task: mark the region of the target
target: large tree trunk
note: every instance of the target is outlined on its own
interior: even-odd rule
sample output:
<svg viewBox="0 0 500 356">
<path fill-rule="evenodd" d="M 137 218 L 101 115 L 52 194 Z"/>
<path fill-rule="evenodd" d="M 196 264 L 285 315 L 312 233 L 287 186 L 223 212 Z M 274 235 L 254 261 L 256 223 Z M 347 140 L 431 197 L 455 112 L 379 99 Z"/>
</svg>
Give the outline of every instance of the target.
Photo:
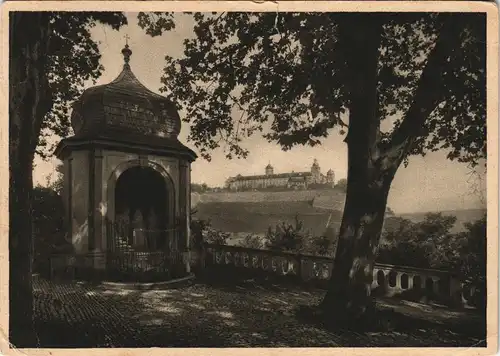
<svg viewBox="0 0 500 356">
<path fill-rule="evenodd" d="M 378 116 L 377 79 L 377 68 L 383 16 L 375 16 L 367 20 L 356 22 L 356 29 L 349 23 L 340 23 L 339 28 L 339 35 L 345 42 L 346 61 L 349 69 L 350 97 L 349 130 L 346 140 L 348 147 L 348 179 L 346 200 L 333 269 L 328 291 L 321 305 L 321 309 L 330 319 L 334 318 L 336 323 L 346 326 L 346 322 L 357 320 L 364 315 L 371 305 L 371 286 L 374 261 L 383 223 L 389 189 L 397 167 L 382 160 L 380 146 L 380 121 Z"/>
<path fill-rule="evenodd" d="M 33 247 L 31 207 L 31 195 L 33 187 L 32 174 L 34 156 L 43 118 L 51 107 L 51 99 L 47 76 L 45 72 L 49 34 L 49 13 L 34 13 L 16 12 L 10 14 L 10 29 L 9 116 L 9 167 L 10 171 L 9 184 L 9 336 L 10 343 L 18 347 L 33 346 L 34 338 L 32 314 L 33 309 L 32 290 L 32 269 Z"/>
<path fill-rule="evenodd" d="M 442 95 L 440 88 L 442 84 L 441 73 L 454 46 L 458 46 L 460 29 L 451 17 L 444 15 L 439 19 L 442 23 L 442 28 L 435 46 L 429 55 L 412 104 L 405 116 L 402 124 L 394 131 L 390 140 L 386 142 L 380 141 L 380 119 L 377 113 L 377 74 L 378 48 L 382 26 L 375 20 L 359 25 L 354 29 L 345 24 L 340 26 L 341 34 L 347 44 L 347 60 L 351 84 L 350 99 L 349 131 L 346 141 L 348 145 L 348 184 L 346 200 L 333 269 L 327 293 L 321 305 L 321 310 L 336 323 L 344 325 L 368 321 L 363 319 L 374 305 L 371 290 L 374 264 L 384 219 L 388 195 L 392 181 L 398 168 L 410 150 L 427 118 L 438 103 Z"/>
<path fill-rule="evenodd" d="M 348 177 L 348 187 L 346 201 L 332 273 L 327 293 L 322 303 L 322 309 L 336 321 L 342 323 L 360 320 L 373 305 L 371 290 L 374 263 L 381 233 L 390 185 L 396 171 L 397 166 L 383 171 L 376 167 L 354 162 L 349 166 Z M 361 155 L 356 148 L 349 147 L 349 162 L 354 157 Z"/>
</svg>

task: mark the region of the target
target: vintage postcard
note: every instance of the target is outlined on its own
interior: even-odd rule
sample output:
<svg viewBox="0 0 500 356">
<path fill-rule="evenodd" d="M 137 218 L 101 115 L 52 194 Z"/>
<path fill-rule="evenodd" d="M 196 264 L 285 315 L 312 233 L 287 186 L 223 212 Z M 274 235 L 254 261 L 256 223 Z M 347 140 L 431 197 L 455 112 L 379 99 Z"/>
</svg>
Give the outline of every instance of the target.
<svg viewBox="0 0 500 356">
<path fill-rule="evenodd" d="M 258 351 L 267 354 L 454 354 L 491 355 L 498 350 L 498 8 L 494 3 L 459 1 L 253 2 L 249 1 L 111 2 L 105 1 L 21 2 L 2 4 L 2 168 L 0 352 L 7 355 L 251 354 Z"/>
</svg>

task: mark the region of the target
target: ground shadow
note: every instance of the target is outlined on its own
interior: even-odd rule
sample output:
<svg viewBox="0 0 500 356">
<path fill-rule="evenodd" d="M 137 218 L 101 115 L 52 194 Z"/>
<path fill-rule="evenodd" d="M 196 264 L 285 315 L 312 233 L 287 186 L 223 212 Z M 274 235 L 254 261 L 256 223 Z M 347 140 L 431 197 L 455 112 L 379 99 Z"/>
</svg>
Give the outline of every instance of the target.
<svg viewBox="0 0 500 356">
<path fill-rule="evenodd" d="M 299 305 L 317 305 L 324 295 L 324 291 L 311 287 L 305 288 L 293 283 L 281 284 L 271 278 L 228 278 L 218 275 L 205 274 L 190 285 L 185 285 L 177 289 L 137 291 L 129 290 L 111 290 L 100 283 L 54 283 L 43 280 L 36 283 L 34 293 L 36 317 L 35 321 L 39 339 L 37 347 L 227 347 L 281 347 L 394 346 L 479 346 L 480 339 L 452 331 L 448 324 L 441 328 L 436 324 L 397 316 L 397 327 L 388 331 L 366 332 L 362 333 L 339 329 L 333 330 L 315 322 L 297 317 L 295 312 Z"/>
</svg>

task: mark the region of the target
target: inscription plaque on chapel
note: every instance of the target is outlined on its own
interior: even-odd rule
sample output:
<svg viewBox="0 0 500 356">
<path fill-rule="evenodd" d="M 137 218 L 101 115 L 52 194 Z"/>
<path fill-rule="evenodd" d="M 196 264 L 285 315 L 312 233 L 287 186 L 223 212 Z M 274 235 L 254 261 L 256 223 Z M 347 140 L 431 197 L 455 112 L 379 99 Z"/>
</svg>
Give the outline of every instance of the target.
<svg viewBox="0 0 500 356">
<path fill-rule="evenodd" d="M 108 105 L 103 108 L 109 125 L 118 126 L 124 128 L 128 128 L 136 132 L 164 136 L 175 136 L 179 133 L 180 125 L 177 118 L 173 117 L 168 110 L 159 106 L 157 110 L 146 108 L 136 103 L 121 100 L 114 101 L 112 106 Z"/>
</svg>

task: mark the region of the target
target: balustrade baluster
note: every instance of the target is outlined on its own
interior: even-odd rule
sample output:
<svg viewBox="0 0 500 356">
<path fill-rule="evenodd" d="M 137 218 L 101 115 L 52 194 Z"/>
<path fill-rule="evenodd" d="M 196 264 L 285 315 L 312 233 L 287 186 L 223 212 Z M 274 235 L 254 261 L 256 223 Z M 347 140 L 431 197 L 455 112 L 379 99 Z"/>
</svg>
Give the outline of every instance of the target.
<svg viewBox="0 0 500 356">
<path fill-rule="evenodd" d="M 249 258 L 248 253 L 243 253 L 242 256 L 242 263 L 244 267 L 248 268 L 249 266 Z"/>
<path fill-rule="evenodd" d="M 402 289 L 401 284 L 401 279 L 402 273 L 397 272 L 396 277 L 396 288 L 401 289 Z"/>
<path fill-rule="evenodd" d="M 329 269 L 329 264 L 327 263 L 323 263 L 323 279 L 329 279 L 330 272 Z"/>
<path fill-rule="evenodd" d="M 280 258 L 278 257 L 271 256 L 271 270 L 274 272 L 278 271 L 277 270 L 277 265 L 276 258 Z"/>
<path fill-rule="evenodd" d="M 259 267 L 259 255 L 253 255 L 252 258 L 252 266 L 254 269 L 258 269 Z"/>
<path fill-rule="evenodd" d="M 266 260 L 265 256 L 261 256 L 261 268 L 264 270 L 266 270 Z"/>
<path fill-rule="evenodd" d="M 314 262 L 313 261 L 312 266 L 313 277 L 317 278 L 319 273 L 318 266 L 316 262 Z"/>
<path fill-rule="evenodd" d="M 302 255 L 298 255 L 297 262 L 297 274 L 300 280 L 304 280 L 303 271 L 303 260 Z"/>
<path fill-rule="evenodd" d="M 280 265 L 281 269 L 281 274 L 283 275 L 287 275 L 288 273 L 288 262 L 287 258 L 283 258 L 279 261 L 281 261 Z"/>
</svg>

